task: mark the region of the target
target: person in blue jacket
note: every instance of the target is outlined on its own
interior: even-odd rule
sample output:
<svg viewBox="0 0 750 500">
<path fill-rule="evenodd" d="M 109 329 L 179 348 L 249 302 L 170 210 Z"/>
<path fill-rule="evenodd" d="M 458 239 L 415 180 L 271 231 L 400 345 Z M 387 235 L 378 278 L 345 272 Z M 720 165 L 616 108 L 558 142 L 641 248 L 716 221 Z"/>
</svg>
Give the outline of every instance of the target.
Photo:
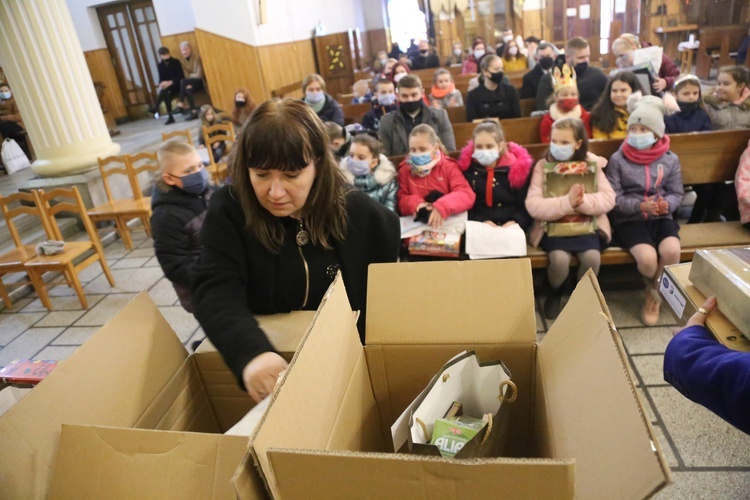
<svg viewBox="0 0 750 500">
<path fill-rule="evenodd" d="M 710 297 L 670 342 L 666 349 L 664 361 L 664 379 L 689 399 L 709 409 L 720 417 L 744 432 L 750 434 L 750 353 L 732 350 L 719 343 L 705 326 L 706 317 L 712 312 L 716 305 L 716 298 Z"/>
</svg>

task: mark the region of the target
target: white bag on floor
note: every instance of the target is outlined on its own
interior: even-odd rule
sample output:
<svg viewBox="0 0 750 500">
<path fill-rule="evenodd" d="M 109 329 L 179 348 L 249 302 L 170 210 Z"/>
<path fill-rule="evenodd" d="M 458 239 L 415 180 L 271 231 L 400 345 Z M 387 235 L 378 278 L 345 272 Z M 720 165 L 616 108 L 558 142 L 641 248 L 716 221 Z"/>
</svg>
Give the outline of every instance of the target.
<svg viewBox="0 0 750 500">
<path fill-rule="evenodd" d="M 0 153 L 0 157 L 5 168 L 8 173 L 12 174 L 26 168 L 31 166 L 29 159 L 26 156 L 21 147 L 17 144 L 15 140 L 9 138 L 4 140 Z"/>
</svg>

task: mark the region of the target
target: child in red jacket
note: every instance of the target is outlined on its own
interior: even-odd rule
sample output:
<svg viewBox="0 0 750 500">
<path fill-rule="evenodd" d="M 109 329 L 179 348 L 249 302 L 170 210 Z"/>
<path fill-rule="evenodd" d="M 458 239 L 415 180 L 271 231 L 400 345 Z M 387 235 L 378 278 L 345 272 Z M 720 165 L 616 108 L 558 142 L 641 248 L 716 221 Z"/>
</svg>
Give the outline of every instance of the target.
<svg viewBox="0 0 750 500">
<path fill-rule="evenodd" d="M 559 119 L 566 118 L 577 118 L 583 121 L 588 138 L 591 138 L 592 134 L 590 126 L 590 114 L 579 104 L 579 94 L 575 71 L 565 63 L 561 72 L 559 68 L 555 68 L 551 76 L 554 90 L 554 102 L 550 105 L 549 112 L 543 116 L 540 126 L 540 132 L 542 143 L 549 143 L 551 131 L 553 123 Z"/>
<path fill-rule="evenodd" d="M 433 228 L 439 228 L 447 217 L 469 210 L 474 204 L 475 194 L 459 169 L 456 162 L 445 154 L 444 148 L 433 128 L 426 124 L 421 124 L 414 127 L 409 137 L 409 154 L 399 167 L 398 180 L 399 190 L 397 196 L 400 215 L 417 215 L 421 208 L 428 212 L 428 224 Z"/>
</svg>

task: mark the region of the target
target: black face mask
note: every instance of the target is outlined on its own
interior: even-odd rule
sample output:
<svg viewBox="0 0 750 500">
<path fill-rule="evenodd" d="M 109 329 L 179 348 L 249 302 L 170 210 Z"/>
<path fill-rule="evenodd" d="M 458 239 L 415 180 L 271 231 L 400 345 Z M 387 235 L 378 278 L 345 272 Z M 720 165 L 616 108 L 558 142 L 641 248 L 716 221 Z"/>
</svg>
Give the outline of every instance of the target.
<svg viewBox="0 0 750 500">
<path fill-rule="evenodd" d="M 488 79 L 494 83 L 499 84 L 503 81 L 504 73 L 503 71 L 499 71 L 494 73 L 490 72 L 490 78 Z"/>
<path fill-rule="evenodd" d="M 424 57 L 426 57 L 429 53 L 429 51 L 427 50 L 424 50 L 420 51 L 420 54 Z"/>
<path fill-rule="evenodd" d="M 407 102 L 402 102 L 398 105 L 402 111 L 407 114 L 412 114 L 416 112 L 421 109 L 422 105 L 422 100 Z"/>
<path fill-rule="evenodd" d="M 679 107 L 681 112 L 688 112 L 695 111 L 699 106 L 699 101 L 691 102 L 683 102 L 677 101 L 677 103 Z"/>
<path fill-rule="evenodd" d="M 248 103 L 245 101 L 237 101 L 236 99 L 235 104 L 235 106 L 238 108 L 243 108 Z"/>
<path fill-rule="evenodd" d="M 575 65 L 574 67 L 577 77 L 579 77 L 587 70 L 589 63 L 587 62 L 583 62 Z"/>
<path fill-rule="evenodd" d="M 552 68 L 554 64 L 554 58 L 545 56 L 546 57 L 541 57 L 538 62 L 539 66 L 544 70 L 548 70 Z"/>
</svg>

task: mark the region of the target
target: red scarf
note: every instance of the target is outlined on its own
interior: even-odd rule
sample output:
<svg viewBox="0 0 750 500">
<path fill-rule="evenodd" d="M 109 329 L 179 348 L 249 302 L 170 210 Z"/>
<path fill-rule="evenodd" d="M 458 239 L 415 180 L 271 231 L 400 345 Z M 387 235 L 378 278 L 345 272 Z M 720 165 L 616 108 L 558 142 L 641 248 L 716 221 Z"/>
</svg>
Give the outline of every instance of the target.
<svg viewBox="0 0 750 500">
<path fill-rule="evenodd" d="M 485 200 L 487 207 L 493 207 L 493 194 L 495 177 L 494 173 L 496 168 L 506 167 L 507 168 L 511 167 L 517 159 L 517 157 L 506 149 L 505 153 L 498 159 L 495 167 L 489 166 L 485 167 L 487 174 Z"/>
<path fill-rule="evenodd" d="M 622 144 L 622 152 L 627 159 L 637 164 L 644 165 L 648 165 L 659 159 L 662 156 L 669 150 L 670 144 L 669 136 L 665 135 L 660 139 L 651 147 L 645 150 L 639 150 L 631 146 L 627 141 L 627 138 Z"/>
<path fill-rule="evenodd" d="M 433 86 L 431 90 L 431 95 L 437 99 L 441 99 L 455 90 L 455 85 L 452 81 L 446 89 L 441 89 L 437 87 L 437 85 Z"/>
</svg>

